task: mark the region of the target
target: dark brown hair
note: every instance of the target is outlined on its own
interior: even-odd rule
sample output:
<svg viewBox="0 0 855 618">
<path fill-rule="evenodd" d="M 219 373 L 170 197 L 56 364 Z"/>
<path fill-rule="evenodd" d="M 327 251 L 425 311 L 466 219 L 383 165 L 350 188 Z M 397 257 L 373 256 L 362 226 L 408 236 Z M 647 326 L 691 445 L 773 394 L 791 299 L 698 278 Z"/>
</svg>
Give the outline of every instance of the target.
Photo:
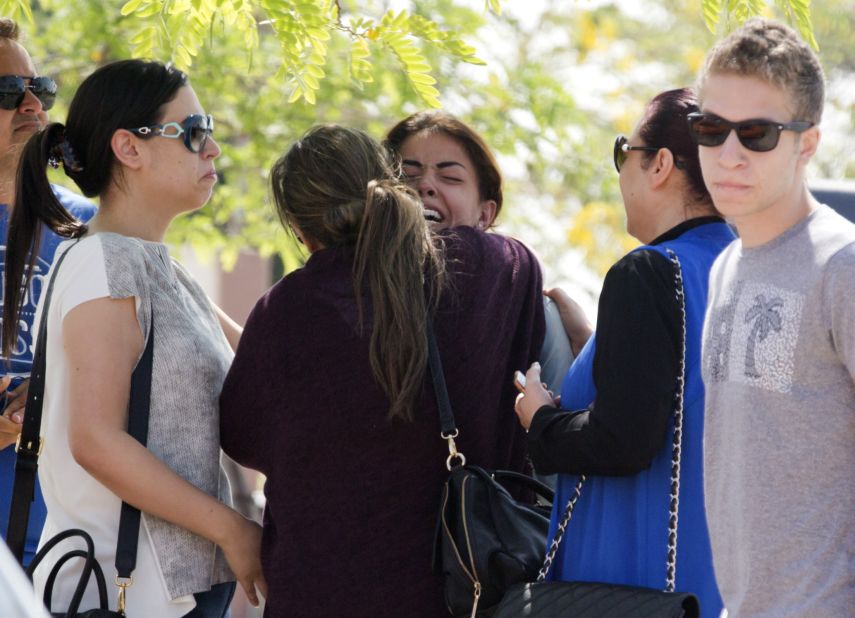
<svg viewBox="0 0 855 618">
<path fill-rule="evenodd" d="M 271 171 L 272 191 L 278 214 L 285 227 L 297 228 L 303 236 L 325 247 L 354 246 L 354 292 L 359 314 L 359 325 L 363 327 L 363 290 L 370 292 L 372 312 L 369 359 L 373 375 L 390 400 L 389 417 L 413 420 L 415 401 L 422 391 L 427 363 L 426 323 L 432 301 L 436 301 L 445 276 L 441 252 L 428 230 L 417 194 L 398 180 L 387 154 L 378 143 L 362 131 L 333 125 L 323 125 L 311 129 L 276 162 Z M 432 277 L 432 300 L 425 300 L 424 281 L 426 272 Z"/>
<path fill-rule="evenodd" d="M 502 176 L 494 156 L 485 142 L 474 130 L 454 116 L 444 111 L 433 110 L 415 113 L 396 124 L 388 133 L 383 143 L 385 147 L 391 151 L 396 158 L 400 160 L 400 152 L 404 142 L 410 137 L 422 133 L 442 133 L 454 139 L 464 150 L 472 161 L 478 178 L 479 196 L 482 201 L 493 200 L 496 204 L 496 219 L 501 211 L 503 201 L 502 188 Z"/>
<path fill-rule="evenodd" d="M 713 208 L 713 203 L 703 179 L 699 159 L 698 147 L 693 140 L 689 131 L 687 118 L 688 114 L 698 111 L 698 103 L 694 92 L 687 87 L 663 92 L 652 99 L 648 104 L 639 127 L 639 136 L 645 145 L 657 148 L 667 148 L 671 152 L 686 176 L 688 183 L 690 206 L 700 206 Z M 647 167 L 656 153 L 643 152 L 643 168 Z"/>
</svg>

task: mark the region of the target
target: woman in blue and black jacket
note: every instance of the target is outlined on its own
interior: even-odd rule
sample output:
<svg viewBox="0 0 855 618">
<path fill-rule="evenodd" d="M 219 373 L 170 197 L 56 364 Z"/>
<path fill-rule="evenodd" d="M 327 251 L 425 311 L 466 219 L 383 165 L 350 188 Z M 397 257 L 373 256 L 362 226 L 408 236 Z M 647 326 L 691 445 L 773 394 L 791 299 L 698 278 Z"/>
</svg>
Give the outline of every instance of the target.
<svg viewBox="0 0 855 618">
<path fill-rule="evenodd" d="M 606 582 L 663 589 L 665 585 L 675 394 L 682 353 L 682 318 L 671 251 L 681 261 L 686 310 L 686 373 L 676 575 L 676 590 L 698 595 L 704 615 L 717 616 L 722 607 L 714 576 L 703 501 L 702 454 L 704 392 L 700 369 L 701 332 L 707 296 L 708 274 L 714 259 L 735 236 L 716 212 L 701 176 L 696 145 L 691 140 L 685 116 L 698 109 L 692 91 L 681 89 L 662 93 L 649 102 L 643 119 L 629 139 L 619 136 L 613 154 L 627 215 L 628 232 L 644 244 L 621 259 L 607 272 L 599 302 L 598 325 L 564 379 L 559 408 L 540 385 L 539 367 L 533 366 L 526 375 L 529 386 L 515 408 L 526 429 L 531 456 L 538 473 L 560 473 L 550 535 L 551 539 L 581 473 L 588 477 L 548 578 L 552 579 Z M 552 291 L 567 316 L 566 325 L 575 347 L 585 338 L 568 298 L 559 291 Z"/>
</svg>

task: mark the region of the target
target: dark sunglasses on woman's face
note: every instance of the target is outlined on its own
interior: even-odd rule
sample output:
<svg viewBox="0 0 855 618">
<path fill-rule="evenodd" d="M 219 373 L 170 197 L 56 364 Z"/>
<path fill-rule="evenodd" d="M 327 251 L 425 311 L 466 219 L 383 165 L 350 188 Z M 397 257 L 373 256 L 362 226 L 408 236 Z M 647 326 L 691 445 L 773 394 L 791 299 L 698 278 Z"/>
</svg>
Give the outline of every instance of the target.
<svg viewBox="0 0 855 618">
<path fill-rule="evenodd" d="M 787 130 L 801 133 L 812 127 L 814 123 L 806 121 L 795 121 L 787 123 L 781 123 L 764 119 L 754 119 L 737 122 L 730 121 L 711 113 L 695 112 L 687 116 L 690 132 L 695 142 L 700 146 L 713 147 L 722 145 L 727 139 L 731 131 L 735 129 L 738 140 L 746 149 L 756 152 L 767 152 L 776 148 L 782 131 Z"/>
<path fill-rule="evenodd" d="M 178 139 L 183 135 L 184 146 L 191 152 L 198 153 L 204 150 L 209 136 L 213 134 L 214 126 L 212 115 L 204 115 L 194 114 L 185 118 L 181 123 L 173 122 L 129 129 L 130 131 L 143 137 L 158 136 L 173 139 Z"/>
<path fill-rule="evenodd" d="M 20 106 L 24 99 L 27 89 L 40 100 L 43 110 L 48 111 L 54 104 L 57 91 L 57 84 L 49 77 L 31 77 L 12 75 L 1 75 L 0 80 L 0 108 L 7 110 L 15 110 Z"/>
<path fill-rule="evenodd" d="M 619 173 L 627 158 L 630 151 L 658 152 L 659 148 L 643 146 L 629 146 L 627 137 L 620 135 L 615 139 L 613 154 L 614 164 L 617 171 Z"/>
</svg>

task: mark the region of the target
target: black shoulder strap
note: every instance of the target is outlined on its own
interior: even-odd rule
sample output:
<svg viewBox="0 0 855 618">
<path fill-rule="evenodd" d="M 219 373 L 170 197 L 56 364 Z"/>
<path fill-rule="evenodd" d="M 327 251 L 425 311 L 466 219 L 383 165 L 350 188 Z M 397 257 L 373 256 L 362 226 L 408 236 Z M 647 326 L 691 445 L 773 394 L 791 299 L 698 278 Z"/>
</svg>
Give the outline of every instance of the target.
<svg viewBox="0 0 855 618">
<path fill-rule="evenodd" d="M 7 535 L 7 544 L 18 562 L 22 564 L 30 509 L 34 496 L 34 490 L 39 458 L 43 442 L 40 433 L 45 377 L 45 358 L 47 319 L 53 288 L 59 268 L 74 245 L 72 245 L 56 261 L 44 296 L 38 336 L 36 343 L 22 429 L 16 448 L 16 457 L 15 474 Z"/>
<path fill-rule="evenodd" d="M 30 507 L 33 499 L 37 461 L 41 451 L 40 431 L 45 379 L 45 355 L 47 335 L 47 318 L 54 284 L 60 265 L 73 245 L 56 261 L 51 278 L 44 296 L 39 335 L 37 340 L 22 432 L 17 451 L 16 468 L 7 539 L 7 543 L 18 561 L 22 561 Z M 153 311 L 146 347 L 132 375 L 129 409 L 128 433 L 145 446 L 147 439 L 153 359 L 154 331 Z M 129 578 L 135 567 L 141 511 L 123 502 L 121 512 L 117 543 L 116 566 L 119 577 Z"/>
<path fill-rule="evenodd" d="M 456 435 L 456 425 L 448 394 L 438 347 L 434 334 L 432 317 L 428 316 L 426 332 L 428 341 L 429 361 L 439 413 L 442 436 Z"/>
<path fill-rule="evenodd" d="M 151 311 L 149 334 L 145 349 L 132 374 L 131 381 L 128 426 L 128 433 L 144 446 L 147 442 L 153 362 L 154 332 L 154 312 Z M 121 509 L 115 565 L 119 578 L 130 578 L 135 567 L 141 515 L 140 510 L 123 501 Z"/>
</svg>

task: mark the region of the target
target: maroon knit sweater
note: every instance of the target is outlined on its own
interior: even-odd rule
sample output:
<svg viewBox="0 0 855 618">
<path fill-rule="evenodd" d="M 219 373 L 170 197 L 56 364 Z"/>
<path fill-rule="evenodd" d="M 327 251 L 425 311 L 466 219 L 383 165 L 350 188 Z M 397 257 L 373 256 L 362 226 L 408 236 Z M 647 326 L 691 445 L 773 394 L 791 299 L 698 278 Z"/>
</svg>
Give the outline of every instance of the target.
<svg viewBox="0 0 855 618">
<path fill-rule="evenodd" d="M 260 299 L 248 321 L 221 396 L 221 436 L 223 448 L 234 460 L 267 475 L 262 561 L 269 588 L 265 617 L 322 616 L 447 617 L 440 578 L 431 572 L 431 558 L 442 483 L 446 477 L 447 444 L 440 437 L 438 415 L 429 372 L 414 423 L 387 420 L 388 401 L 372 377 L 368 359 L 368 337 L 359 335 L 352 280 L 353 248 L 335 248 L 316 251 L 303 268 L 286 276 Z M 513 370 L 525 368 L 538 357 L 544 334 L 542 279 L 536 259 L 519 241 L 463 227 L 447 233 L 446 255 L 451 285 L 443 296 L 434 323 L 451 401 L 460 433 L 457 443 L 469 462 L 488 468 L 525 469 L 525 439 L 514 412 Z"/>
</svg>

